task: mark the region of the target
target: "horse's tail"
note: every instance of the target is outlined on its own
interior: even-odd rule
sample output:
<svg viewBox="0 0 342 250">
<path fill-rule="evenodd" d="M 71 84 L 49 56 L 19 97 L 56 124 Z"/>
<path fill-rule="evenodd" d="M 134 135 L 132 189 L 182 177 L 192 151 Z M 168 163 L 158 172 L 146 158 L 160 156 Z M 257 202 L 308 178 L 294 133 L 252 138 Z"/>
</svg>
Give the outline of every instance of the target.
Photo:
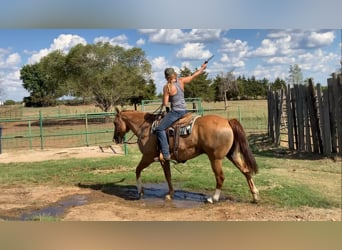
<svg viewBox="0 0 342 250">
<path fill-rule="evenodd" d="M 228 120 L 229 123 L 232 128 L 234 137 L 234 140 L 233 145 L 228 155 L 232 154 L 236 148 L 237 147 L 239 146 L 241 154 L 243 155 L 244 159 L 245 162 L 248 168 L 252 173 L 252 174 L 256 174 L 258 171 L 258 166 L 249 146 L 245 132 L 240 122 L 236 119 L 235 119 Z"/>
</svg>

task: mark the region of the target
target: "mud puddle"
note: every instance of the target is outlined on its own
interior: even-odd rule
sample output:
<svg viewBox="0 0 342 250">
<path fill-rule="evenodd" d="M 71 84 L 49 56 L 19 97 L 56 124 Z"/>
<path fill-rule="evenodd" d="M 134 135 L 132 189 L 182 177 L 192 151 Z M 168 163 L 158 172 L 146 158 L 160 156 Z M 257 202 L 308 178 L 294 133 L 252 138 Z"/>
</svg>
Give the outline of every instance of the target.
<svg viewBox="0 0 342 250">
<path fill-rule="evenodd" d="M 74 207 L 85 205 L 91 203 L 106 202 L 111 203 L 116 198 L 121 198 L 129 202 L 132 202 L 132 206 L 139 205 L 149 208 L 161 208 L 165 207 L 172 208 L 189 208 L 198 207 L 204 204 L 206 201 L 207 196 L 205 194 L 180 190 L 175 189 L 174 198 L 170 201 L 165 199 L 168 189 L 167 184 L 144 184 L 144 195 L 140 199 L 135 185 L 119 185 L 111 183 L 109 184 L 90 184 L 92 185 L 81 184 L 77 185 L 80 187 L 92 190 L 89 194 L 76 194 L 65 197 L 58 201 L 41 208 L 37 208 L 15 209 L 11 211 L 7 211 L 5 215 L 0 215 L 0 220 L 21 221 L 31 221 L 44 219 L 44 217 L 63 218 L 68 209 L 72 209 Z"/>
<path fill-rule="evenodd" d="M 57 218 L 63 216 L 67 209 L 77 206 L 79 206 L 83 205 L 87 203 L 87 197 L 84 195 L 73 195 L 71 196 L 66 198 L 56 203 L 33 212 L 24 213 L 20 216 L 19 220 L 27 221 L 28 220 L 36 220 L 43 216 L 55 217 Z"/>
<path fill-rule="evenodd" d="M 112 183 L 110 184 L 103 184 L 105 185 L 97 184 L 93 185 L 79 184 L 79 187 L 85 188 L 89 188 L 95 190 L 100 191 L 106 194 L 119 197 L 125 200 L 134 201 L 141 203 L 146 207 L 162 207 L 166 206 L 178 208 L 190 208 L 200 206 L 205 202 L 207 197 L 205 194 L 180 190 L 176 189 L 174 195 L 173 200 L 169 201 L 165 201 L 165 197 L 168 191 L 168 187 L 166 183 L 158 183 L 160 184 L 152 183 L 143 183 L 144 191 L 144 195 L 140 198 L 138 195 L 137 189 L 135 185 L 119 185 Z"/>
<path fill-rule="evenodd" d="M 165 201 L 165 196 L 168 191 L 167 184 L 144 184 L 144 195 L 141 200 L 144 203 L 146 207 L 163 207 L 165 206 L 179 208 L 188 208 L 197 207 L 203 205 L 206 201 L 207 196 L 201 193 L 189 192 L 188 191 L 176 190 L 175 191 L 173 199 L 169 201 Z M 134 192 L 137 192 L 136 188 Z"/>
<path fill-rule="evenodd" d="M 67 209 L 77 206 L 79 206 L 83 205 L 87 203 L 87 196 L 85 195 L 71 195 L 59 201 L 45 207 L 38 209 L 34 209 L 30 211 L 29 209 L 28 209 L 23 212 L 12 212 L 15 214 L 20 214 L 18 215 L 13 215 L 1 216 L 0 214 L 0 219 L 4 220 L 17 221 L 31 221 L 40 220 L 44 217 L 48 217 L 61 218 L 65 213 Z"/>
</svg>

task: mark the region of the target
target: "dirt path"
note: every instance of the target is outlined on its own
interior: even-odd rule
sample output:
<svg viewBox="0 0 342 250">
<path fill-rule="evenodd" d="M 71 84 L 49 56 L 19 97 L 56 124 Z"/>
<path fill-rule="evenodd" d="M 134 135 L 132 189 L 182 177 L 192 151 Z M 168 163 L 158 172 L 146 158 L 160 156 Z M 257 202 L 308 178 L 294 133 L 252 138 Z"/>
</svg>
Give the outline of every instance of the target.
<svg viewBox="0 0 342 250">
<path fill-rule="evenodd" d="M 71 158 L 78 158 L 107 157 L 111 155 L 115 155 L 109 146 L 102 146 L 102 151 L 99 146 L 90 146 L 88 147 L 66 148 L 59 149 L 61 148 L 53 148 L 41 150 L 39 149 L 34 150 L 20 151 L 5 153 L 0 154 L 0 163 L 21 162 L 31 162 L 38 161 L 55 160 Z M 115 146 L 111 145 L 114 150 L 119 154 L 123 153 L 120 146 Z"/>
</svg>

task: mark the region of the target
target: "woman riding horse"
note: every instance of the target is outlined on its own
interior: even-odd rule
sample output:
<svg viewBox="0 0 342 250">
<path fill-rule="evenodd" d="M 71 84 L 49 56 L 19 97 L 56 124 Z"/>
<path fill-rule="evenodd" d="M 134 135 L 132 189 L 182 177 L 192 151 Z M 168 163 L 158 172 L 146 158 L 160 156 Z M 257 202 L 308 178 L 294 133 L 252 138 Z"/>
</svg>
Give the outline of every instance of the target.
<svg viewBox="0 0 342 250">
<path fill-rule="evenodd" d="M 249 147 L 244 130 L 238 120 L 234 119 L 229 120 L 217 115 L 207 115 L 197 118 L 193 125 L 191 134 L 179 139 L 178 148 L 178 162 L 184 162 L 201 154 L 207 154 L 211 164 L 212 169 L 215 175 L 216 183 L 216 189 L 214 195 L 207 200 L 212 203 L 219 200 L 222 186 L 225 179 L 222 168 L 222 160 L 227 157 L 241 172 L 246 178 L 248 185 L 253 197 L 254 202 L 258 202 L 258 191 L 254 184 L 252 177 L 258 170 L 257 164 Z M 149 166 L 159 154 L 157 147 L 157 138 L 151 131 L 152 123 L 156 120 L 156 115 L 147 112 L 131 111 L 121 111 L 117 109 L 117 113 L 114 120 L 115 129 L 113 139 L 117 143 L 122 143 L 124 136 L 127 132 L 131 131 L 138 137 L 138 144 L 142 157 L 136 169 L 136 182 L 139 195 L 143 195 L 143 189 L 141 179 L 141 174 L 142 170 Z M 169 191 L 165 198 L 170 199 L 173 197 L 174 191 L 171 180 L 170 161 L 160 161 L 169 187 Z"/>
<path fill-rule="evenodd" d="M 199 70 L 198 70 L 193 74 L 191 76 L 183 77 L 177 79 L 177 75 L 173 68 L 166 68 L 164 72 L 165 77 L 167 81 L 166 85 L 163 88 L 163 107 L 167 106 L 170 101 L 171 105 L 171 111 L 166 114 L 161 121 L 157 127 L 155 131 L 157 136 L 158 145 L 162 154 L 160 156 L 160 160 L 163 161 L 163 160 L 167 161 L 171 160 L 169 149 L 169 146 L 165 130 L 175 122 L 187 113 L 187 109 L 184 97 L 184 88 L 185 84 L 189 83 L 195 78 L 201 74 L 206 69 L 207 63 L 204 63 Z"/>
</svg>

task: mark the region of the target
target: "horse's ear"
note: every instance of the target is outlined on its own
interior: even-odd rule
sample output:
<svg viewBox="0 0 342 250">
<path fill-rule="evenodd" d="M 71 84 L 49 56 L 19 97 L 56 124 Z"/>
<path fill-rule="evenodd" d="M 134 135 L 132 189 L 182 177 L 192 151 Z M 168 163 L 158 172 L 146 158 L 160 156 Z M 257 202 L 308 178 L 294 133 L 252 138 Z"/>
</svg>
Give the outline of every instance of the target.
<svg viewBox="0 0 342 250">
<path fill-rule="evenodd" d="M 115 109 L 116 113 L 119 114 L 121 112 L 119 108 L 116 106 Z"/>
</svg>

